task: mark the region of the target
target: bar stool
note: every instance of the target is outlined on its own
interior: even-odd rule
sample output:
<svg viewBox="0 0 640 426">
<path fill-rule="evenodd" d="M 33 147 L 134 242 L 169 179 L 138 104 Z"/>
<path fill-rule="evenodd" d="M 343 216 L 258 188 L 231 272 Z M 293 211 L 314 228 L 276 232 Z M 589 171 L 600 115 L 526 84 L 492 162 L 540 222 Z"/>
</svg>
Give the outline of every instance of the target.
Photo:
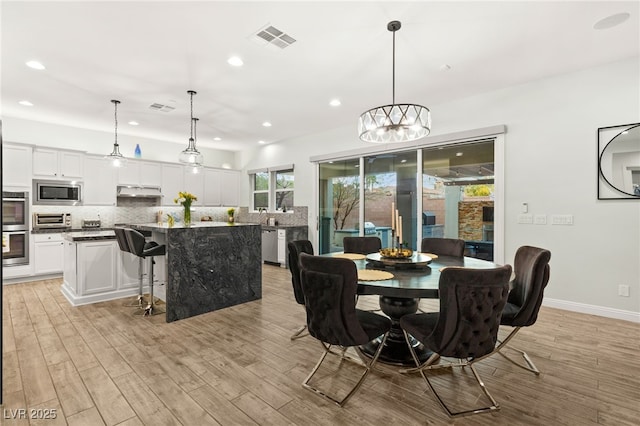
<svg viewBox="0 0 640 426">
<path fill-rule="evenodd" d="M 150 258 L 149 279 L 149 289 L 150 293 L 149 302 L 144 311 L 144 316 L 152 315 L 155 307 L 153 292 L 154 266 L 155 263 L 154 256 L 166 255 L 166 245 L 159 245 L 154 242 L 146 242 L 144 235 L 133 229 L 125 229 L 125 234 L 131 253 L 141 258 L 141 259 Z"/>
<path fill-rule="evenodd" d="M 142 309 L 144 301 L 143 294 L 143 258 L 139 257 L 138 271 L 139 287 L 138 295 L 135 302 L 131 304 L 125 306 L 137 306 Z M 133 254 L 129 246 L 125 232 L 125 228 L 114 228 L 114 230 L 117 242 L 121 251 Z"/>
</svg>

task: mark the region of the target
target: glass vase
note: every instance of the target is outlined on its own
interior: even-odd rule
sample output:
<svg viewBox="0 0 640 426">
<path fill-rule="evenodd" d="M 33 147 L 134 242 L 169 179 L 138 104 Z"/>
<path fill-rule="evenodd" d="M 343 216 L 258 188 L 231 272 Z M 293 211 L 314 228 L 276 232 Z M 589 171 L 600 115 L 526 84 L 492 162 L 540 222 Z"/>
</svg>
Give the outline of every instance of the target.
<svg viewBox="0 0 640 426">
<path fill-rule="evenodd" d="M 190 206 L 185 206 L 184 209 L 184 225 L 186 226 L 190 226 L 191 224 L 191 215 Z"/>
</svg>

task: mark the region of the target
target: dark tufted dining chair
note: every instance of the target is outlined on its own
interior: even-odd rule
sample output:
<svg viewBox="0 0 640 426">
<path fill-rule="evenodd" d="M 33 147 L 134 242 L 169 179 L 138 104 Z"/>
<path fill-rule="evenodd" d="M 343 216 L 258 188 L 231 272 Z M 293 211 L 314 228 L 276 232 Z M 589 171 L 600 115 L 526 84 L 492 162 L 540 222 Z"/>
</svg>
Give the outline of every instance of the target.
<svg viewBox="0 0 640 426">
<path fill-rule="evenodd" d="M 354 253 L 366 255 L 372 253 L 377 253 L 382 247 L 380 238 L 376 236 L 372 236 L 368 237 L 345 237 L 343 240 L 344 253 Z"/>
<path fill-rule="evenodd" d="M 289 268 L 291 272 L 292 284 L 295 299 L 298 304 L 304 305 L 304 296 L 302 289 L 300 278 L 300 274 L 299 259 L 300 253 L 306 253 L 312 255 L 314 254 L 312 243 L 308 240 L 295 240 L 288 243 L 288 258 Z M 299 328 L 289 339 L 294 340 L 305 336 L 304 332 L 307 328 L 306 324 Z"/>
<path fill-rule="evenodd" d="M 324 349 L 318 362 L 303 383 L 303 387 L 307 388 L 341 406 L 356 392 L 374 366 L 385 343 L 392 323 L 389 318 L 366 311 L 356 309 L 357 270 L 353 261 L 346 259 L 317 256 L 300 253 L 300 260 L 302 288 L 304 295 L 309 334 L 318 340 Z M 344 359 L 353 360 L 344 356 L 348 347 L 354 347 L 360 358 L 359 364 L 365 368 L 354 387 L 341 399 L 310 383 L 313 377 L 319 369 L 328 354 L 340 357 L 340 367 Z M 382 336 L 381 342 L 374 355 L 370 360 L 361 353 L 359 347 Z M 342 347 L 341 354 L 337 354 L 330 349 L 334 346 Z"/>
<path fill-rule="evenodd" d="M 455 417 L 485 412 L 499 409 L 499 405 L 488 391 L 475 368 L 474 364 L 493 353 L 496 344 L 498 330 L 503 309 L 507 301 L 512 267 L 508 265 L 491 269 L 478 269 L 451 267 L 443 269 L 439 282 L 440 308 L 439 313 L 411 314 L 403 316 L 400 321 L 408 346 L 417 367 L 409 370 L 401 370 L 402 373 L 418 371 L 426 381 L 441 405 L 450 417 Z M 466 366 L 470 368 L 482 390 L 491 402 L 490 406 L 453 412 L 436 391 L 425 371 L 443 368 L 462 367 Z M 411 343 L 410 335 L 434 352 L 422 365 L 420 363 Z M 447 363 L 433 364 L 439 357 L 457 358 L 460 363 Z"/>
<path fill-rule="evenodd" d="M 463 257 L 464 255 L 465 244 L 464 240 L 449 238 L 423 238 L 421 245 L 421 253 L 431 253 L 437 255 Z"/>
<path fill-rule="evenodd" d="M 507 356 L 501 351 L 521 328 L 533 325 L 536 321 L 542 302 L 544 290 L 549 280 L 550 272 L 549 262 L 551 255 L 550 250 L 529 246 L 521 246 L 516 253 L 514 261 L 515 279 L 506 304 L 502 314 L 501 325 L 514 328 L 509 335 L 496 347 L 495 351 L 516 365 L 537 375 L 541 373 L 525 352 L 512 346 L 508 347 L 520 353 L 528 366 L 519 363 Z"/>
</svg>

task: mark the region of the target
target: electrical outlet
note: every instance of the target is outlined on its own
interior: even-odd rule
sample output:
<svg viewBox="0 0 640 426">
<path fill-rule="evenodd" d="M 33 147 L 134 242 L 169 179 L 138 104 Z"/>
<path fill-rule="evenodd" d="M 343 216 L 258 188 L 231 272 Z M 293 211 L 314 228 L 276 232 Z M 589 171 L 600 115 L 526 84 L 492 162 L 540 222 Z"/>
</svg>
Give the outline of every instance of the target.
<svg viewBox="0 0 640 426">
<path fill-rule="evenodd" d="M 619 285 L 618 288 L 618 295 L 624 297 L 629 297 L 630 295 L 630 287 L 627 285 Z"/>
<path fill-rule="evenodd" d="M 519 214 L 518 217 L 518 223 L 521 224 L 533 224 L 533 215 L 531 214 Z"/>
<path fill-rule="evenodd" d="M 552 215 L 551 217 L 551 221 L 552 225 L 573 225 L 573 215 L 568 214 L 565 214 L 561 215 Z"/>
<path fill-rule="evenodd" d="M 535 215 L 534 216 L 534 224 L 541 225 L 546 225 L 547 223 L 547 219 L 546 215 L 542 214 L 537 214 Z"/>
</svg>

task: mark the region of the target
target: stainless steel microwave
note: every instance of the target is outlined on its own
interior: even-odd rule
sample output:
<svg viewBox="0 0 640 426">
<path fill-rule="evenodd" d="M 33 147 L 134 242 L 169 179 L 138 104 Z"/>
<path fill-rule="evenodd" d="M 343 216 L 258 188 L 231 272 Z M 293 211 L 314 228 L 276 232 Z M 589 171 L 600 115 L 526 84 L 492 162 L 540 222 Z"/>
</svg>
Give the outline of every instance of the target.
<svg viewBox="0 0 640 426">
<path fill-rule="evenodd" d="M 83 187 L 82 182 L 74 181 L 33 180 L 33 205 L 78 205 L 82 204 L 82 191 Z"/>
</svg>

